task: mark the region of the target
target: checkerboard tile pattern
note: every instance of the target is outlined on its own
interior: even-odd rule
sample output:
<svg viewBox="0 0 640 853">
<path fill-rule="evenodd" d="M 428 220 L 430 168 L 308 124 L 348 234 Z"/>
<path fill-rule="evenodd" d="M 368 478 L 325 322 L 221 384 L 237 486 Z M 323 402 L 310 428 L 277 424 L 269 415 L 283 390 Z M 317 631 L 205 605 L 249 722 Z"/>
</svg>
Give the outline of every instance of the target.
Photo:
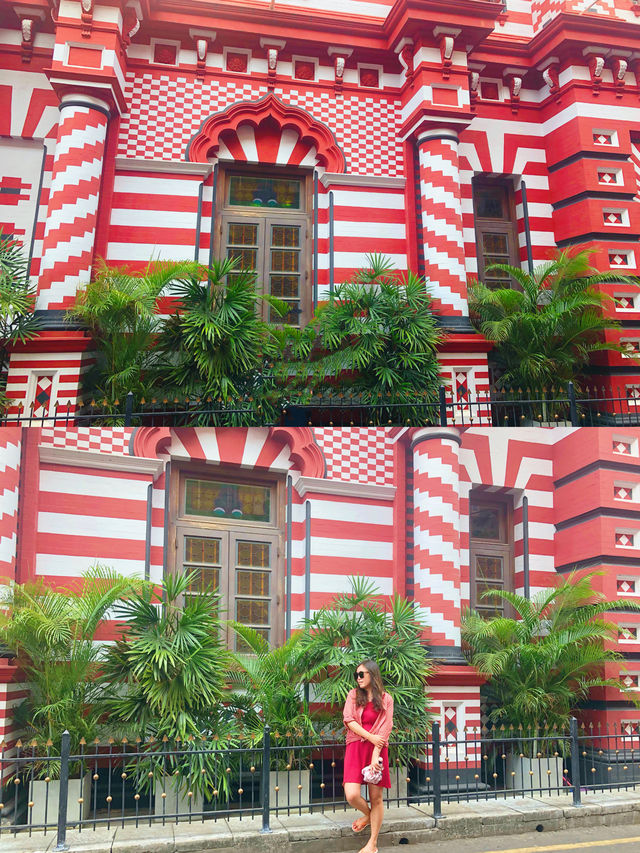
<svg viewBox="0 0 640 853">
<path fill-rule="evenodd" d="M 379 428 L 355 428 L 314 428 L 314 435 L 325 456 L 327 464 L 327 478 L 379 485 L 393 484 L 394 445 L 386 435 L 384 430 Z"/>
<path fill-rule="evenodd" d="M 129 455 L 129 441 L 134 428 L 124 427 L 105 428 L 83 427 L 72 428 L 66 427 L 52 427 L 43 429 L 41 435 L 41 444 L 79 450 Z"/>
<path fill-rule="evenodd" d="M 614 18 L 618 17 L 625 18 L 628 11 L 628 7 L 623 0 L 535 0 L 532 4 L 532 20 L 535 32 L 562 11 L 583 14 L 589 14 Z"/>
<path fill-rule="evenodd" d="M 187 144 L 206 118 L 240 101 L 253 101 L 267 96 L 267 88 L 247 81 L 205 81 L 184 76 L 159 73 L 127 74 L 126 93 L 129 111 L 121 123 L 118 151 L 119 156 L 184 161 Z M 287 86 L 275 88 L 275 95 L 283 101 L 306 111 L 315 119 L 327 125 L 334 133 L 347 158 L 347 169 L 350 173 L 394 176 L 403 174 L 402 149 L 398 139 L 400 120 L 400 104 L 392 97 L 359 95 L 336 95 L 333 90 L 325 92 Z"/>
</svg>

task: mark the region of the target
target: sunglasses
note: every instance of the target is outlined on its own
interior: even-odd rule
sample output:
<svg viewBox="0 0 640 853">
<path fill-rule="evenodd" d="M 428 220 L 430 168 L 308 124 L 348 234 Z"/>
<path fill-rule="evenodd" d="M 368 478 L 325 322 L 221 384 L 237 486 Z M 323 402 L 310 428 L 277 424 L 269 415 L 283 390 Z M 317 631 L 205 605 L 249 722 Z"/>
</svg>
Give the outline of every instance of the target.
<svg viewBox="0 0 640 853">
<path fill-rule="evenodd" d="M 357 681 L 358 680 L 363 679 L 368 673 L 368 671 L 357 671 L 353 674 Z"/>
</svg>

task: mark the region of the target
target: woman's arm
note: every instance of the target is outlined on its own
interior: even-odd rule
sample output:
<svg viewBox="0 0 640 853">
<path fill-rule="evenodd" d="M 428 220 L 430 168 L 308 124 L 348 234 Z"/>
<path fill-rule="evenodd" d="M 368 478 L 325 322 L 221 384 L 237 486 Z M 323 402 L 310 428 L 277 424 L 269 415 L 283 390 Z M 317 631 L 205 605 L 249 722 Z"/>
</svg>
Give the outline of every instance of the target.
<svg viewBox="0 0 640 853">
<path fill-rule="evenodd" d="M 347 723 L 347 727 L 356 734 L 372 743 L 379 753 L 383 747 L 385 743 L 383 738 L 366 730 L 363 726 L 352 720 Z"/>
</svg>

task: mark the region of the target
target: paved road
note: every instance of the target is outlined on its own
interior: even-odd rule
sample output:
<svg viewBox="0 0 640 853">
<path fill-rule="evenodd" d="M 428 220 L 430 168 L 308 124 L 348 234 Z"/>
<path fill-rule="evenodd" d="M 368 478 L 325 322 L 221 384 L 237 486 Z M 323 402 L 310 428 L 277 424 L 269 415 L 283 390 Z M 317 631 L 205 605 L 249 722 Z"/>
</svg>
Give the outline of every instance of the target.
<svg viewBox="0 0 640 853">
<path fill-rule="evenodd" d="M 581 850 L 593 853 L 640 853 L 640 825 L 627 825 L 629 826 L 591 827 L 580 830 L 569 830 L 553 832 L 535 832 L 527 834 L 489 838 L 458 839 L 426 844 L 412 845 L 406 848 L 408 853 L 557 853 L 576 853 Z"/>
</svg>

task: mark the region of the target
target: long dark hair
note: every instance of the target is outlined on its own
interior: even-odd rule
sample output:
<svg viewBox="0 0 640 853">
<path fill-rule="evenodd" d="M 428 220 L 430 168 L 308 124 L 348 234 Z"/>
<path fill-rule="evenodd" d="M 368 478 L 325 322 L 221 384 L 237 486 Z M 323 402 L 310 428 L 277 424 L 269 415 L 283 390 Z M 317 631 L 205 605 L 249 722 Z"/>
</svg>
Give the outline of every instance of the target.
<svg viewBox="0 0 640 853">
<path fill-rule="evenodd" d="M 383 707 L 383 703 L 384 687 L 380 670 L 376 662 L 372 660 L 365 660 L 358 665 L 363 667 L 369 672 L 371 681 L 372 699 L 373 704 L 376 711 L 381 711 Z M 356 684 L 356 702 L 357 706 L 366 706 L 369 701 L 367 691 L 361 688 L 359 682 Z"/>
</svg>

